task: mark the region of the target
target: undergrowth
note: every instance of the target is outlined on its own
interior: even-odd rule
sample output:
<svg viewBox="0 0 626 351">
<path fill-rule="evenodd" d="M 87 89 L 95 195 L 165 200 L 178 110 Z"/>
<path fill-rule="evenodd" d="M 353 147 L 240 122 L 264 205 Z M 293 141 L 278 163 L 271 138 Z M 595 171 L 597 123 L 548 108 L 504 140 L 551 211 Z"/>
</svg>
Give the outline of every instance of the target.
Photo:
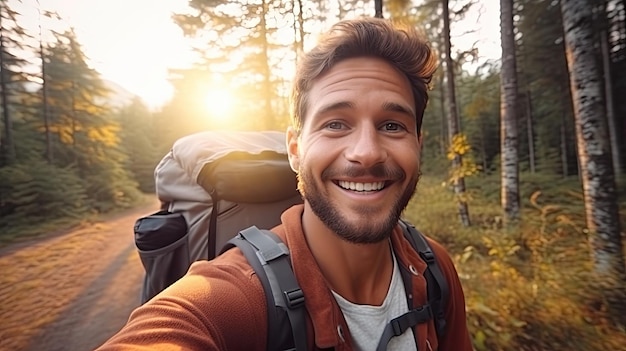
<svg viewBox="0 0 626 351">
<path fill-rule="evenodd" d="M 602 306 L 597 305 L 598 292 L 594 290 L 590 250 L 585 232 L 584 206 L 581 186 L 577 178 L 563 179 L 537 175 L 521 174 L 520 185 L 522 205 L 521 220 L 515 226 L 504 226 L 500 206 L 500 182 L 497 176 L 467 178 L 467 200 L 472 223 L 471 227 L 462 227 L 452 191 L 447 186 L 444 178 L 425 177 L 420 181 L 416 195 L 403 215 L 423 232 L 439 241 L 448 248 L 456 263 L 465 291 L 470 332 L 476 350 L 579 350 L 583 351 L 626 350 L 626 332 L 611 325 L 606 319 Z M 623 235 L 626 228 L 626 182 L 620 183 L 620 217 Z"/>
</svg>

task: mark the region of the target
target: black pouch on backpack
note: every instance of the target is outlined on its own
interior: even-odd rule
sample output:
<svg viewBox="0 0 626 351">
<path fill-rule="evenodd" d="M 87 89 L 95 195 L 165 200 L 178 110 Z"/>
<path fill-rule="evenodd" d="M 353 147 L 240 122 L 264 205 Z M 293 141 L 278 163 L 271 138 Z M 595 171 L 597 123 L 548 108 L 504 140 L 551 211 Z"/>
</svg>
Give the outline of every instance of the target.
<svg viewBox="0 0 626 351">
<path fill-rule="evenodd" d="M 144 280 L 144 286 L 142 290 L 141 303 L 145 302 L 183 276 L 187 271 L 191 262 L 189 258 L 189 246 L 187 234 L 187 222 L 181 213 L 173 213 L 166 211 L 160 211 L 151 215 L 138 219 L 134 225 L 135 242 L 140 258 L 145 270 L 147 279 Z"/>
</svg>

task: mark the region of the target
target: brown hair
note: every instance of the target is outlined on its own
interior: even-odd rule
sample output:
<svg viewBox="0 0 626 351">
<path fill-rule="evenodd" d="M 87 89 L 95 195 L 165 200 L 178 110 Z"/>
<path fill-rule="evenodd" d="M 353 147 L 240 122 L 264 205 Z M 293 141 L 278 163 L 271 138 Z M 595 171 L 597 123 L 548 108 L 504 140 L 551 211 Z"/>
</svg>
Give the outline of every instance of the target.
<svg viewBox="0 0 626 351">
<path fill-rule="evenodd" d="M 428 99 L 428 86 L 437 66 L 437 62 L 428 42 L 414 27 L 395 24 L 388 20 L 377 18 L 362 18 L 351 20 L 345 20 L 337 23 L 321 38 L 316 46 L 299 60 L 291 95 L 291 110 L 292 126 L 300 133 L 308 105 L 308 94 L 316 78 L 344 59 L 365 56 L 379 57 L 387 61 L 407 77 L 411 86 L 415 102 L 418 134 L 420 133 L 423 115 Z"/>
</svg>

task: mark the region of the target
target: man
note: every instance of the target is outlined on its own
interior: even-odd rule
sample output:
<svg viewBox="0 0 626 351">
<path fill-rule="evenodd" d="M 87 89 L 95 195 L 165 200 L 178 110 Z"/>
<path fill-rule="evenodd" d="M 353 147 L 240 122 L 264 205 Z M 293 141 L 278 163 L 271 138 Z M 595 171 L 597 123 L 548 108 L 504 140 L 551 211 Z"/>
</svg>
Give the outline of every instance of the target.
<svg viewBox="0 0 626 351">
<path fill-rule="evenodd" d="M 419 178 L 420 155 L 422 146 L 421 123 L 427 100 L 427 87 L 436 66 L 435 58 L 427 43 L 411 28 L 399 29 L 383 19 L 368 18 L 341 22 L 335 25 L 316 47 L 300 60 L 292 94 L 292 126 L 286 131 L 290 165 L 297 173 L 304 204 L 289 208 L 281 217 L 282 224 L 273 229 L 289 247 L 295 274 L 304 294 L 308 321 L 309 349 L 374 350 L 387 323 L 411 309 L 426 303 L 425 263 L 404 237 L 397 221 L 413 194 Z M 267 308 L 261 284 L 239 249 L 232 249 L 213 260 L 195 263 L 185 277 L 133 312 L 126 326 L 102 346 L 101 350 L 140 349 L 205 350 L 264 350 L 267 339 Z M 453 264 L 445 249 L 429 239 L 450 289 L 445 311 L 446 333 L 438 339 L 433 321 L 419 325 L 390 340 L 387 350 L 472 350 L 466 320 L 463 291 Z M 413 290 L 407 294 L 400 274 L 402 270 L 409 272 Z M 407 295 L 412 297 L 412 307 L 407 301 Z"/>
</svg>

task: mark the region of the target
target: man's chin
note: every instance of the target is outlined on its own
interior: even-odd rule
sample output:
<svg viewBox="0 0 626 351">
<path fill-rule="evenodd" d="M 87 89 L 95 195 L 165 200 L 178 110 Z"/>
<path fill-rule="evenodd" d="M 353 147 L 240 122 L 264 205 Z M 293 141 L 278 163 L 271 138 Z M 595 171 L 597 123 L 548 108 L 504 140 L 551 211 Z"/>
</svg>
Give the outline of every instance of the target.
<svg viewBox="0 0 626 351">
<path fill-rule="evenodd" d="M 390 220 L 389 218 L 377 219 L 370 217 L 357 216 L 343 221 L 343 229 L 334 232 L 341 237 L 341 238 L 349 242 L 357 244 L 372 244 L 387 240 L 390 236 L 397 221 Z"/>
</svg>

